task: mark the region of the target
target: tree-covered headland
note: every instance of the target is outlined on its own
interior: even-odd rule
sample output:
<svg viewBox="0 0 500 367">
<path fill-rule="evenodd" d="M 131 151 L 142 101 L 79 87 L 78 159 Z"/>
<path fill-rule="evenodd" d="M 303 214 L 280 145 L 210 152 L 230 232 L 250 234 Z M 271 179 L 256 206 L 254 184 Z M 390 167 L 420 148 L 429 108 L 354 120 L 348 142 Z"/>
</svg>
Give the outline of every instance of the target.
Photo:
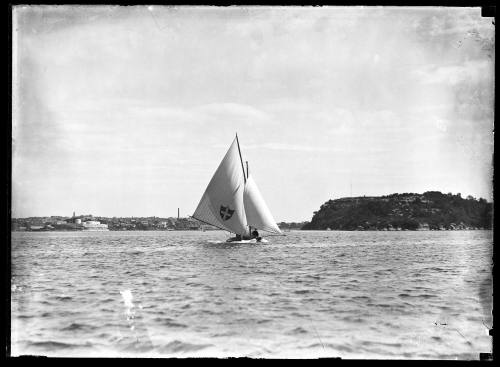
<svg viewBox="0 0 500 367">
<path fill-rule="evenodd" d="M 470 229 L 492 229 L 493 205 L 482 198 L 476 199 L 471 196 L 462 198 L 460 193 L 454 195 L 450 193 L 446 194 L 436 191 L 429 191 L 422 194 L 411 193 L 395 194 L 378 197 L 353 197 L 330 200 L 322 205 L 319 210 L 315 212 L 310 222 L 305 224 L 301 229 L 312 230 L 324 230 L 328 229 L 335 230 L 447 230 Z"/>
</svg>

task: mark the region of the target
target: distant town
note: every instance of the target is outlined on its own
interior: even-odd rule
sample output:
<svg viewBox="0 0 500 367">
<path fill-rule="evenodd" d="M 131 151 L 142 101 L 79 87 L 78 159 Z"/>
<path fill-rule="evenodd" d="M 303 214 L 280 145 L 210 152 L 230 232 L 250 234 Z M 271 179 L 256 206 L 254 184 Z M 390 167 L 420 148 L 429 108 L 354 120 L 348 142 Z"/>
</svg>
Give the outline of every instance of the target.
<svg viewBox="0 0 500 367">
<path fill-rule="evenodd" d="M 217 227 L 202 223 L 195 219 L 188 217 L 158 217 L 154 216 L 150 217 L 110 217 L 94 216 L 90 214 L 84 215 L 76 215 L 73 212 L 73 216 L 27 217 L 29 218 L 11 218 L 11 230 L 14 231 L 134 231 L 155 230 L 159 231 L 190 230 L 200 231 L 219 230 Z M 288 223 L 282 222 L 277 224 L 283 230 L 299 229 L 307 222 L 294 223 Z"/>
</svg>

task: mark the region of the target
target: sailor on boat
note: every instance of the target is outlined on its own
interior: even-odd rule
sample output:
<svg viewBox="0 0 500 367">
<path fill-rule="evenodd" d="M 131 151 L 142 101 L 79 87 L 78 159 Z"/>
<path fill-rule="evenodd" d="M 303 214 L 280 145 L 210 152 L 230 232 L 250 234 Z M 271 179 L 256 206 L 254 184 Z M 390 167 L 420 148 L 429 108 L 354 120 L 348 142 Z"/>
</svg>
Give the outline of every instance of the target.
<svg viewBox="0 0 500 367">
<path fill-rule="evenodd" d="M 256 242 L 260 242 L 262 238 L 261 236 L 260 238 L 258 231 L 256 230 L 255 229 L 252 233 L 252 238 L 254 238 L 258 241 Z"/>
</svg>

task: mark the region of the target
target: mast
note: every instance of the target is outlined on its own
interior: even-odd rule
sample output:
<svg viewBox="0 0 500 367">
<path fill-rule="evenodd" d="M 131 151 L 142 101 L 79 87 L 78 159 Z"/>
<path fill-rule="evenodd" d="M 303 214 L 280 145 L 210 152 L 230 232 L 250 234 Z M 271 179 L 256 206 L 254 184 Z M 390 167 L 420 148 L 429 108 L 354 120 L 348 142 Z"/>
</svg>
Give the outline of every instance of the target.
<svg viewBox="0 0 500 367">
<path fill-rule="evenodd" d="M 236 132 L 236 137 L 238 150 L 240 158 L 242 168 L 243 172 L 244 181 L 246 184 L 246 180 L 247 178 L 245 174 L 245 171 L 241 154 L 241 153 L 238 137 Z"/>
<path fill-rule="evenodd" d="M 246 165 L 246 175 L 248 176 L 246 176 L 248 180 L 249 174 L 248 161 L 245 161 Z M 248 226 L 249 228 L 249 233 L 251 237 L 252 234 L 252 228 L 249 224 Z"/>
</svg>

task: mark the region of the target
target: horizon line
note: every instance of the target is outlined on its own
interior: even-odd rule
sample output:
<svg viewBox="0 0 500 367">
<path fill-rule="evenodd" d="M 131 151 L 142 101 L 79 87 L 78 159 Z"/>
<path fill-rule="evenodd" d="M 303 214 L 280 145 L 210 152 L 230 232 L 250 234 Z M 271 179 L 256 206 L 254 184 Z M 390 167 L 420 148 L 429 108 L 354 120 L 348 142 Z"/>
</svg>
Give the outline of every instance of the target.
<svg viewBox="0 0 500 367">
<path fill-rule="evenodd" d="M 353 196 L 348 196 L 330 199 L 325 202 L 344 199 L 369 198 L 378 198 L 386 197 L 394 195 L 423 195 L 430 192 L 437 192 L 443 195 L 451 195 L 453 196 L 460 195 L 461 198 L 465 200 L 470 196 L 475 200 L 478 201 L 481 199 L 485 200 L 488 203 L 492 204 L 494 200 L 490 201 L 482 197 L 475 197 L 471 195 L 468 195 L 464 198 L 461 193 L 452 194 L 452 192 L 444 193 L 440 191 L 433 190 L 429 190 L 422 193 L 415 193 L 409 192 L 388 194 L 375 196 L 371 195 Z M 145 215 L 119 216 L 115 215 L 111 216 L 102 215 L 86 214 L 79 214 L 74 217 L 81 217 L 88 216 L 106 218 L 168 218 L 181 219 L 190 218 L 193 216 L 189 215 L 182 217 L 178 215 L 176 216 L 169 216 Z M 74 216 L 60 215 L 41 215 L 43 216 L 11 217 L 9 218 L 13 219 L 40 218 L 60 217 L 65 218 L 71 218 Z M 295 223 L 306 222 L 310 220 L 290 221 L 289 222 L 281 220 L 282 221 L 275 221 L 278 223 Z M 314 218 L 314 211 L 312 216 Z"/>
</svg>

